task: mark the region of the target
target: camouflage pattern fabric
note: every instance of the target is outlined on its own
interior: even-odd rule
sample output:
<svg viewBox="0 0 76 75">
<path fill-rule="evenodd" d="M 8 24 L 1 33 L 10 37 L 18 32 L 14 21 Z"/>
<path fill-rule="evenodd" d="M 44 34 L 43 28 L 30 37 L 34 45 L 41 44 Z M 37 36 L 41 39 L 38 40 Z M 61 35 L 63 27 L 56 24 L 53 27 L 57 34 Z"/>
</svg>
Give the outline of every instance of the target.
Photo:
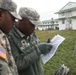
<svg viewBox="0 0 76 75">
<path fill-rule="evenodd" d="M 0 57 L 0 75 L 18 75 L 17 68 L 15 64 L 14 60 L 12 56 L 10 46 L 6 35 L 0 30 L 0 55 L 5 54 L 6 55 L 6 59 L 2 59 L 4 58 Z M 6 53 L 3 52 L 4 49 Z M 2 53 L 1 54 L 1 52 L 2 52 Z"/>
<path fill-rule="evenodd" d="M 19 11 L 19 15 L 23 18 L 25 18 L 29 19 L 30 22 L 35 25 L 42 25 L 42 22 L 40 20 L 40 16 L 38 12 L 32 8 L 26 7 L 21 7 Z"/>
<path fill-rule="evenodd" d="M 63 64 L 56 70 L 54 75 L 67 75 L 70 70 L 68 67 Z"/>
<path fill-rule="evenodd" d="M 19 14 L 18 15 L 16 10 L 17 8 L 17 4 L 11 0 L 0 0 L 0 8 L 6 10 L 13 16 L 18 19 L 22 19 Z"/>
<path fill-rule="evenodd" d="M 40 60 L 40 55 L 41 53 L 38 47 L 38 45 L 40 42 L 40 41 L 34 32 L 29 36 L 27 37 L 23 34 L 19 32 L 19 30 L 14 26 L 11 31 L 10 36 L 11 36 L 10 41 L 11 46 L 12 50 L 11 50 L 17 65 L 19 73 L 19 75 L 44 75 L 44 71 Z"/>
</svg>

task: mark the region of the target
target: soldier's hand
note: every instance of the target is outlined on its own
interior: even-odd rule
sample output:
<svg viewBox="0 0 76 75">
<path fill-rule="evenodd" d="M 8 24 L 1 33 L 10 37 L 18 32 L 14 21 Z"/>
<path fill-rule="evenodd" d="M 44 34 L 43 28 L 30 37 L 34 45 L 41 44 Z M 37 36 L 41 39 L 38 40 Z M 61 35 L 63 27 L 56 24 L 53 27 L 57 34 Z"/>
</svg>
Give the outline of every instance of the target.
<svg viewBox="0 0 76 75">
<path fill-rule="evenodd" d="M 43 43 L 38 45 L 39 49 L 41 52 L 41 54 L 45 54 L 49 52 L 53 46 L 54 45 L 52 45 L 48 43 Z"/>
<path fill-rule="evenodd" d="M 49 43 L 51 43 L 50 38 L 48 38 L 46 42 Z"/>
</svg>

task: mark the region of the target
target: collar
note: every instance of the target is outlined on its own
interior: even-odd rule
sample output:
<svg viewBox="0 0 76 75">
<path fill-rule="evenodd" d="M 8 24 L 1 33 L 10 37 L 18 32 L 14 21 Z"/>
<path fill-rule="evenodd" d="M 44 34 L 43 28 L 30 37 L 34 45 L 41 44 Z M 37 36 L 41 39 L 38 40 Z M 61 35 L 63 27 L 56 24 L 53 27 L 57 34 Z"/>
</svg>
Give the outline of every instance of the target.
<svg viewBox="0 0 76 75">
<path fill-rule="evenodd" d="M 21 37 L 25 37 L 26 36 L 15 27 L 18 33 Z"/>
<path fill-rule="evenodd" d="M 0 35 L 3 37 L 7 37 L 7 36 L 1 29 L 0 31 Z"/>
</svg>

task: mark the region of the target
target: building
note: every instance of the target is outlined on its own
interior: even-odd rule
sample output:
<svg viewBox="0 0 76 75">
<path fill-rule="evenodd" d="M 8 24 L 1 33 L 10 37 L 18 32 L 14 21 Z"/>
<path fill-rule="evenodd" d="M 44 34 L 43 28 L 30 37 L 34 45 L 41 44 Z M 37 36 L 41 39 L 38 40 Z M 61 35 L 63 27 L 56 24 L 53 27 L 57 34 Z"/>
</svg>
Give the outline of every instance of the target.
<svg viewBox="0 0 76 75">
<path fill-rule="evenodd" d="M 41 25 L 36 26 L 36 29 L 43 30 L 56 30 L 57 29 L 58 30 L 59 29 L 58 24 L 58 20 L 51 18 L 52 19 L 42 21 L 43 24 Z"/>
<path fill-rule="evenodd" d="M 70 2 L 68 3 L 61 9 L 57 12 L 54 14 L 58 14 L 59 18 L 58 17 L 59 30 L 76 30 L 76 3 L 74 2 Z"/>
</svg>

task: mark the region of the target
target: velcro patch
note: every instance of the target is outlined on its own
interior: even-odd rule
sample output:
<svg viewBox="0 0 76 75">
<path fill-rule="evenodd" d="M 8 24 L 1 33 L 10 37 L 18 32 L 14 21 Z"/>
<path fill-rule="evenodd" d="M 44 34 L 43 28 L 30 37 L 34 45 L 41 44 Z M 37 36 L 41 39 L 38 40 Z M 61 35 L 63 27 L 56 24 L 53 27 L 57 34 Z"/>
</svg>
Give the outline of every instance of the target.
<svg viewBox="0 0 76 75">
<path fill-rule="evenodd" d="M 0 47 L 0 58 L 4 59 L 5 61 L 6 59 L 6 53 L 5 49 L 1 46 Z"/>
</svg>

